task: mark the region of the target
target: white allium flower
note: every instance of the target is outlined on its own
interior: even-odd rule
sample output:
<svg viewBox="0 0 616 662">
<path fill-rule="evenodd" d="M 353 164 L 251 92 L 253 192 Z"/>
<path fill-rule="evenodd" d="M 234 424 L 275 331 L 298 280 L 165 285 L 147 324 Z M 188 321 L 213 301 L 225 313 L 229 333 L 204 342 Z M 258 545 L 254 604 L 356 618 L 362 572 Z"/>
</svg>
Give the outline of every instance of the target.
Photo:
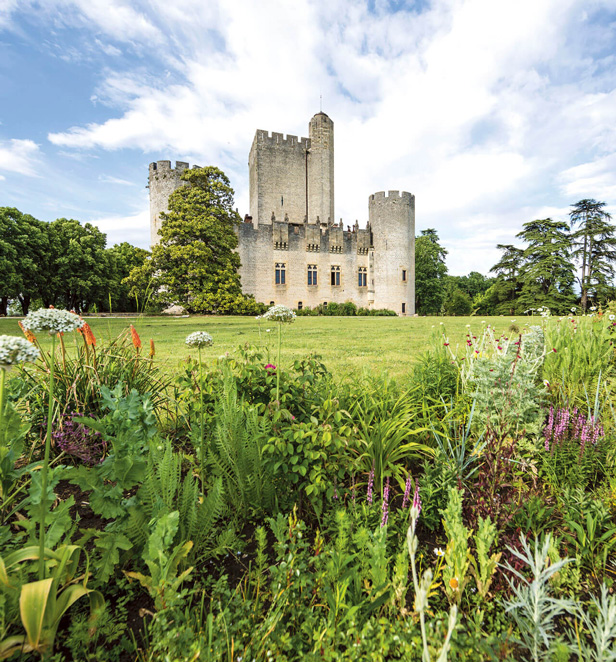
<svg viewBox="0 0 616 662">
<path fill-rule="evenodd" d="M 263 318 L 271 321 L 285 323 L 290 323 L 294 321 L 297 315 L 289 308 L 283 305 L 276 305 L 271 307 L 264 313 Z"/>
<path fill-rule="evenodd" d="M 197 331 L 192 333 L 187 336 L 185 343 L 186 344 L 193 347 L 202 348 L 211 345 L 213 342 L 213 338 L 209 333 L 201 331 Z"/>
<path fill-rule="evenodd" d="M 23 327 L 36 333 L 43 332 L 47 332 L 51 335 L 62 333 L 70 333 L 83 326 L 85 322 L 80 316 L 67 310 L 51 308 L 41 308 L 28 314 L 23 322 Z"/>
<path fill-rule="evenodd" d="M 27 362 L 34 362 L 39 356 L 40 352 L 35 346 L 24 338 L 14 336 L 2 335 L 0 338 L 0 369 L 5 369 L 17 364 Z"/>
</svg>

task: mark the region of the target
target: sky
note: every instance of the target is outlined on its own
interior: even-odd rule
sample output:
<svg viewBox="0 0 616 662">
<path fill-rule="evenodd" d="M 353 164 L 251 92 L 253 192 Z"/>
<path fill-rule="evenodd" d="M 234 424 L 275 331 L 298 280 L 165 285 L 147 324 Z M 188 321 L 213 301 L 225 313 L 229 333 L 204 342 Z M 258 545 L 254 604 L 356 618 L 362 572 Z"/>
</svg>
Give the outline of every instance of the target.
<svg viewBox="0 0 616 662">
<path fill-rule="evenodd" d="M 248 213 L 248 152 L 257 128 L 306 137 L 309 118 L 322 108 L 335 124 L 335 211 L 345 224 L 367 223 L 369 194 L 382 190 L 406 190 L 416 195 L 416 232 L 435 227 L 448 252 L 447 263 L 452 275 L 487 271 L 500 259 L 496 244 L 514 243 L 523 223 L 539 218 L 568 219 L 569 206 L 584 197 L 604 201 L 616 218 L 616 0 L 275 0 L 0 0 L 0 206 L 12 206 L 47 222 L 63 216 L 93 223 L 108 235 L 108 245 L 125 241 L 147 248 L 149 243 L 148 163 L 160 159 L 218 166 L 230 177 L 240 215 Z"/>
</svg>

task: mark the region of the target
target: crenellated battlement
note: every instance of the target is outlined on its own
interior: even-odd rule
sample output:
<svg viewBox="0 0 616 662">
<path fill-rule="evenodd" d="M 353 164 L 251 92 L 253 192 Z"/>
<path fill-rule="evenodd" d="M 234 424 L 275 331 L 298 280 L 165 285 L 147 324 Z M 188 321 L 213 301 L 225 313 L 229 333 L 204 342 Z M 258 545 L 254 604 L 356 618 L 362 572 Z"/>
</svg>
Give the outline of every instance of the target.
<svg viewBox="0 0 616 662">
<path fill-rule="evenodd" d="M 310 139 L 305 137 L 298 138 L 298 136 L 290 134 L 284 135 L 283 133 L 273 132 L 271 133 L 265 130 L 257 130 L 255 137 L 255 142 L 261 144 L 267 144 L 267 145 L 301 149 L 306 151 L 310 146 Z"/>
<path fill-rule="evenodd" d="M 405 191 L 391 190 L 387 192 L 379 191 L 369 196 L 369 204 L 388 201 L 389 202 L 399 200 L 404 200 L 410 203 L 414 200 L 414 195 Z"/>
<path fill-rule="evenodd" d="M 185 170 L 189 169 L 189 162 L 175 161 L 175 168 L 171 168 L 171 161 L 165 160 L 149 163 L 149 172 L 150 176 L 170 173 L 181 174 Z M 200 167 L 195 165 L 193 168 Z"/>
</svg>

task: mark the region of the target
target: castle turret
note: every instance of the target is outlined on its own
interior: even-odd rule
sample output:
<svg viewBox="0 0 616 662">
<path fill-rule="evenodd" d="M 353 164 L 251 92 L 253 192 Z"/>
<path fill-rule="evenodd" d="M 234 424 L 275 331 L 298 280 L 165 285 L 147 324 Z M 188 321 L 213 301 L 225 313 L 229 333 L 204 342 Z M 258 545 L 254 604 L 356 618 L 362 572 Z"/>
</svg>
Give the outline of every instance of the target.
<svg viewBox="0 0 616 662">
<path fill-rule="evenodd" d="M 415 287 L 415 197 L 407 192 L 390 191 L 387 194 L 379 192 L 369 196 L 369 221 L 372 232 L 373 244 L 370 263 L 371 269 L 369 285 L 374 287 L 374 306 L 378 308 L 389 308 L 402 315 L 414 315 Z"/>
<path fill-rule="evenodd" d="M 150 163 L 148 180 L 150 203 L 150 222 L 151 246 L 156 245 L 160 239 L 158 232 L 161 226 L 160 213 L 168 211 L 168 201 L 169 197 L 176 189 L 185 184 L 180 178 L 183 172 L 189 167 L 189 163 L 176 161 L 175 169 L 171 168 L 171 161 L 158 161 Z"/>
<path fill-rule="evenodd" d="M 307 184 L 307 217 L 308 223 L 316 223 L 318 217 L 323 224 L 333 223 L 335 219 L 334 212 L 334 123 L 325 113 L 319 112 L 310 120 L 309 127 L 310 146 L 308 155 Z"/>
</svg>

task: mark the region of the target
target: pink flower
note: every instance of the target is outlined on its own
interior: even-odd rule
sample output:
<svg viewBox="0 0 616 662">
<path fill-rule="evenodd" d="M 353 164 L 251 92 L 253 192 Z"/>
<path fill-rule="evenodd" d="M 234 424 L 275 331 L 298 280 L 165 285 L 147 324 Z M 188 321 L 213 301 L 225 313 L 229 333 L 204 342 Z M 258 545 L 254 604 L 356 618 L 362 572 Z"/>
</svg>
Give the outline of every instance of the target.
<svg viewBox="0 0 616 662">
<path fill-rule="evenodd" d="M 269 372 L 275 372 L 276 370 L 276 366 L 272 364 L 266 364 L 265 366 L 265 370 Z"/>
</svg>

